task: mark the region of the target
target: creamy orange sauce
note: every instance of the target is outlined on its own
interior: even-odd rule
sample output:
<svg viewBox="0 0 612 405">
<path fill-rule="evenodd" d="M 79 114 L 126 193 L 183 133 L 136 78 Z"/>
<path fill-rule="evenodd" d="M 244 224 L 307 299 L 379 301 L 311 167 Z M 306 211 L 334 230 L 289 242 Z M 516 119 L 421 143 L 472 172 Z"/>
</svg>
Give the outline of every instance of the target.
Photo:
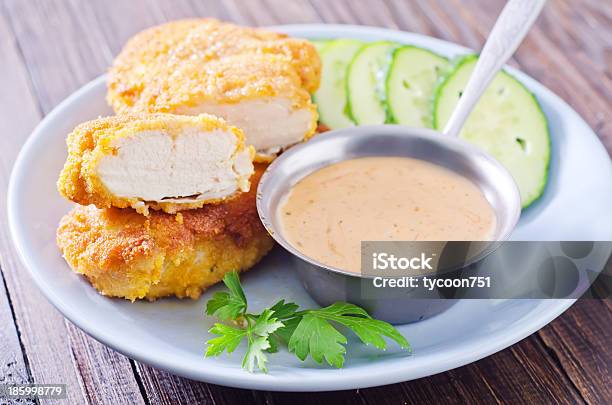
<svg viewBox="0 0 612 405">
<path fill-rule="evenodd" d="M 495 212 L 479 188 L 469 180 L 445 168 L 422 160 L 397 157 L 367 157 L 340 162 L 323 168 L 310 174 L 295 185 L 281 203 L 278 212 L 283 236 L 300 252 L 324 264 L 349 271 L 360 272 L 360 257 L 361 241 L 415 240 L 434 241 L 464 240 L 469 241 L 489 240 L 492 235 L 496 221 Z"/>
</svg>

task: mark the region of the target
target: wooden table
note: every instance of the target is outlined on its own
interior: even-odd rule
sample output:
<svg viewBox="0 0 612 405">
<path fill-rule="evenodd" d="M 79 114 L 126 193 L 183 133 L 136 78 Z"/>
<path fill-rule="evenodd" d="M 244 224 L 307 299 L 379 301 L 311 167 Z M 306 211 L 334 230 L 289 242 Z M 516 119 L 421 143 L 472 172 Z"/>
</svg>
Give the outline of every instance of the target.
<svg viewBox="0 0 612 405">
<path fill-rule="evenodd" d="M 94 403 L 122 404 L 219 403 L 418 403 L 528 402 L 537 403 L 612 403 L 610 378 L 612 321 L 609 301 L 587 300 L 579 302 L 545 328 L 504 351 L 467 366 L 420 380 L 376 388 L 317 394 L 279 393 L 233 389 L 183 379 L 126 358 L 92 339 L 62 317 L 39 292 L 17 258 L 7 231 L 5 193 L 12 164 L 23 142 L 40 119 L 74 90 L 104 72 L 127 38 L 143 28 L 169 20 L 195 16 L 212 16 L 249 25 L 321 22 L 373 25 L 423 33 L 479 49 L 504 1 L 476 0 L 417 1 L 387 0 L 234 0 L 212 1 L 182 0 L 169 1 L 155 0 L 0 0 L 0 195 L 0 255 L 2 282 L 0 286 L 0 383 L 67 383 L 69 404 Z M 519 50 L 512 62 L 561 96 L 583 116 L 612 152 L 612 26 L 612 2 L 601 0 L 550 0 L 537 24 Z"/>
</svg>

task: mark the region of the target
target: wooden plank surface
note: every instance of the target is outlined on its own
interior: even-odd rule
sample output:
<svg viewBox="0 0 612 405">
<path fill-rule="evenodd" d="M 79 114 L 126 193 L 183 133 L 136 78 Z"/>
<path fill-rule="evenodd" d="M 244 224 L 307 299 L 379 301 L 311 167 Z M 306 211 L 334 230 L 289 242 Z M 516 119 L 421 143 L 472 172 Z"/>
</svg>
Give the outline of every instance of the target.
<svg viewBox="0 0 612 405">
<path fill-rule="evenodd" d="M 16 363 L 11 367 L 23 377 L 28 376 L 29 382 L 51 383 L 60 381 L 67 384 L 67 398 L 74 403 L 84 403 L 84 398 L 80 389 L 79 377 L 72 363 L 71 349 L 66 338 L 66 329 L 63 316 L 56 312 L 40 293 L 26 274 L 26 270 L 20 263 L 9 239 L 5 197 L 11 167 L 23 142 L 42 116 L 38 101 L 34 94 L 27 67 L 23 60 L 19 44 L 15 36 L 11 22 L 4 4 L 0 4 L 0 39 L 2 44 L 0 50 L 0 109 L 2 116 L 0 127 L 2 134 L 2 152 L 0 156 L 0 223 L 0 267 L 3 279 L 7 288 L 12 311 L 7 314 L 4 306 L 2 319 L 12 318 L 12 327 L 18 331 L 22 353 L 14 353 Z M 2 322 L 2 327 L 7 338 L 6 344 L 10 342 L 10 324 Z M 27 369 L 19 359 L 25 357 Z M 8 378 L 9 370 L 4 377 Z"/>
<path fill-rule="evenodd" d="M 63 382 L 68 383 L 70 403 L 216 403 L 340 403 L 383 404 L 436 402 L 453 403 L 497 402 L 568 403 L 612 403 L 609 380 L 609 342 L 611 318 L 609 305 L 595 300 L 581 301 L 543 330 L 508 349 L 466 367 L 419 380 L 370 389 L 308 394 L 263 392 L 228 388 L 191 381 L 132 361 L 94 341 L 61 317 L 41 296 L 18 261 L 7 235 L 5 199 L 0 199 L 0 264 L 2 272 L 0 299 L 0 381 Z M 468 47 L 479 48 L 504 2 L 500 1 L 464 0 L 407 1 L 403 0 L 229 0 L 209 1 L 187 0 L 92 0 L 0 0 L 0 128 L 4 145 L 0 157 L 0 194 L 5 192 L 11 167 L 20 146 L 37 122 L 66 96 L 105 70 L 126 39 L 143 28 L 172 19 L 199 16 L 211 16 L 248 25 L 325 22 L 373 25 L 418 32 L 457 42 Z M 612 4 L 596 0 L 556 0 L 549 5 L 512 62 L 567 100 L 592 125 L 611 153 L 612 149 L 612 76 L 610 72 L 612 39 Z"/>
<path fill-rule="evenodd" d="M 16 325 L 14 321 L 14 309 L 7 292 L 5 276 L 0 272 L 0 384 L 7 383 L 28 383 L 32 380 L 29 367 L 24 356 Z M 0 92 L 0 107 L 14 102 L 11 97 L 21 91 L 27 91 L 27 79 L 25 73 L 18 57 L 18 51 L 6 19 L 0 13 L 0 53 L 3 57 L 4 63 L 0 63 L 0 86 L 5 83 L 1 78 L 11 78 L 6 87 L 2 87 L 5 91 Z M 14 126 L 8 124 L 7 120 L 0 120 L 0 133 L 8 134 L 15 127 L 21 126 L 28 131 L 30 123 L 38 121 L 35 105 L 30 105 L 32 117 L 27 117 L 27 106 L 26 110 L 26 117 Z M 7 172 L 13 163 L 13 159 L 4 157 L 0 153 L 0 165 L 2 172 Z M 7 250 L 9 245 L 6 233 L 0 231 L 0 252 Z M 4 223 L 6 219 L 6 204 L 5 199 L 0 199 L 0 223 Z M 0 188 L 6 181 L 5 177 L 0 177 Z M 15 155 L 18 147 L 14 146 L 11 155 Z"/>
</svg>

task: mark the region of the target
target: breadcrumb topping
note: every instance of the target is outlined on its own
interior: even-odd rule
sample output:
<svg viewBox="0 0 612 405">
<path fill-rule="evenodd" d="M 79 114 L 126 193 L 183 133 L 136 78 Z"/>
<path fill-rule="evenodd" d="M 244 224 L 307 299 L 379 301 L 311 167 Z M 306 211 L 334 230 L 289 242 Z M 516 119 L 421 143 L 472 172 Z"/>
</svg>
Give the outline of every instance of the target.
<svg viewBox="0 0 612 405">
<path fill-rule="evenodd" d="M 295 101 L 296 108 L 310 104 L 310 95 L 320 86 L 321 62 L 315 47 L 308 41 L 261 29 L 242 27 L 212 19 L 190 19 L 171 22 L 148 29 L 131 38 L 116 59 L 109 73 L 108 86 L 108 100 L 117 113 L 138 112 L 174 112 L 178 107 L 191 106 L 208 101 L 223 103 L 235 103 L 248 99 L 284 95 Z"/>
</svg>

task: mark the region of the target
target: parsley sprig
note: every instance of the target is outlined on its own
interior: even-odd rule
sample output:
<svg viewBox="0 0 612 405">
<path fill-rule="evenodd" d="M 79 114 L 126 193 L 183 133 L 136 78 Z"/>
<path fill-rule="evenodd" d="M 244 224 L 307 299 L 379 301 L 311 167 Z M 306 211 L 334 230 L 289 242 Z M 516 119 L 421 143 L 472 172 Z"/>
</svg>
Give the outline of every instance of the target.
<svg viewBox="0 0 612 405">
<path fill-rule="evenodd" d="M 243 340 L 247 340 L 247 350 L 241 366 L 252 373 L 256 367 L 267 373 L 268 353 L 276 353 L 282 343 L 303 362 L 309 355 L 317 364 L 325 361 L 331 366 L 339 368 L 343 366 L 345 359 L 347 339 L 335 325 L 341 325 L 351 330 L 364 343 L 382 350 L 386 349 L 387 343 L 385 337 L 394 341 L 402 348 L 410 350 L 409 342 L 389 323 L 372 318 L 364 309 L 349 303 L 339 302 L 324 308 L 300 310 L 297 304 L 281 300 L 258 314 L 249 314 L 247 300 L 236 272 L 227 273 L 223 281 L 229 291 L 216 292 L 206 305 L 206 313 L 228 323 L 215 323 L 209 332 L 217 336 L 207 342 L 206 357 L 217 356 L 224 352 L 232 353 Z"/>
</svg>

